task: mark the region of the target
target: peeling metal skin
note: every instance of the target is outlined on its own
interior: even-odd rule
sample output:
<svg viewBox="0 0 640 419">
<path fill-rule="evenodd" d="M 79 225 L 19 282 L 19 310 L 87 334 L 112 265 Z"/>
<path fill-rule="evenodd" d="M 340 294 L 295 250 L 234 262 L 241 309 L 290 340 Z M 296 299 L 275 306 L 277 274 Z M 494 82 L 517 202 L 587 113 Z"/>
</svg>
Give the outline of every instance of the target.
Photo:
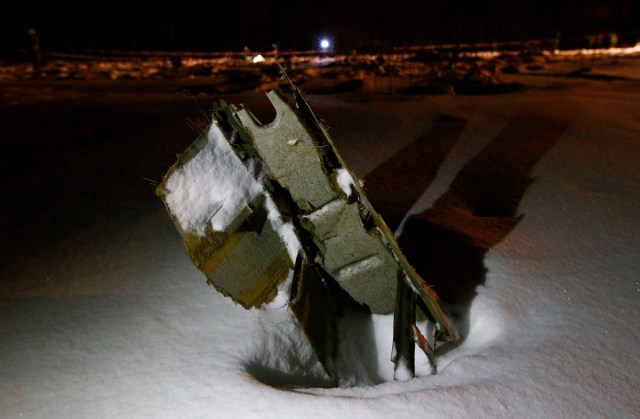
<svg viewBox="0 0 640 419">
<path fill-rule="evenodd" d="M 295 212 L 303 227 L 312 237 L 317 249 L 313 259 L 321 265 L 355 301 L 368 307 L 373 313 L 386 314 L 393 312 L 395 303 L 394 296 L 397 274 L 401 267 L 381 238 L 382 234 L 375 226 L 366 226 L 360 210 L 361 201 L 348 200 L 341 188 L 330 180 L 337 170 L 346 169 L 341 165 L 328 168 L 322 155 L 327 153 L 327 144 L 320 143 L 304 125 L 304 121 L 292 109 L 276 91 L 269 91 L 267 96 L 276 110 L 276 116 L 273 122 L 263 126 L 244 108 L 237 111 L 235 115 L 252 141 L 273 182 L 288 190 L 295 206 Z M 330 152 L 338 154 L 332 146 Z"/>
<path fill-rule="evenodd" d="M 267 96 L 277 112 L 273 122 L 263 125 L 244 107 L 237 108 L 220 100 L 214 111 L 214 118 L 237 157 L 249 166 L 248 162 L 259 165 L 260 170 L 253 170 L 256 181 L 260 182 L 279 213 L 280 218 L 291 223 L 302 248 L 296 261 L 292 261 L 285 244 L 262 213 L 267 209 L 259 203 L 239 211 L 237 219 L 225 232 L 214 232 L 205 228 L 205 238 L 196 238 L 185 233 L 176 222 L 192 259 L 214 287 L 246 308 L 259 306 L 272 300 L 293 268 L 293 282 L 289 291 L 292 311 L 328 373 L 334 380 L 338 373 L 334 368 L 338 344 L 336 316 L 346 308 L 380 314 L 395 313 L 394 345 L 397 351 L 393 361 L 407 365 L 413 376 L 416 300 L 421 300 L 427 316 L 437 323 L 438 338 L 443 341 L 456 341 L 458 337 L 450 322 L 439 306 L 436 295 L 408 263 L 387 226 L 368 201 L 357 181 L 351 175 L 324 128 L 313 114 L 307 102 L 294 85 L 295 109 L 289 105 L 279 91 L 269 91 Z M 171 169 L 157 192 L 164 199 L 166 192 L 163 185 L 174 171 L 199 153 L 195 143 Z M 401 290 L 402 298 L 396 298 L 396 290 Z"/>
</svg>

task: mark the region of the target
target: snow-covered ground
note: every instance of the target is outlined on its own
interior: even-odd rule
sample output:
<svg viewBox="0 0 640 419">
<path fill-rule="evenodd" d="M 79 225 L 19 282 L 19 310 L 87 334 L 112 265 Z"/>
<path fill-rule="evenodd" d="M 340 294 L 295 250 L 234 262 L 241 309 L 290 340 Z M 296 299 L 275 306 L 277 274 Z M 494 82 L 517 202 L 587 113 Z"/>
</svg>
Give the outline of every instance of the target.
<svg viewBox="0 0 640 419">
<path fill-rule="evenodd" d="M 465 293 L 457 286 L 438 284 L 455 303 L 447 306 L 464 332 L 461 346 L 439 350 L 439 374 L 431 376 L 422 361 L 417 366 L 418 378 L 405 382 L 392 382 L 390 318 L 360 319 L 373 345 L 354 344 L 351 359 L 359 360 L 360 378 L 355 387 L 329 388 L 320 368 L 283 304 L 249 312 L 212 290 L 194 266 L 158 198 L 153 195 L 154 184 L 204 125 L 200 109 L 206 114 L 212 98 L 193 99 L 164 90 L 139 92 L 66 84 L 1 84 L 2 178 L 0 280 L 0 417 L 259 417 L 263 418 L 512 417 L 638 417 L 640 413 L 640 237 L 640 59 L 566 59 L 502 75 L 501 79 L 525 84 L 525 90 L 496 96 L 398 96 L 363 93 L 309 97 L 315 112 L 324 120 L 348 164 L 390 215 L 399 208 L 411 215 L 399 239 L 418 266 L 421 258 L 438 265 L 439 274 L 473 273 L 475 280 L 459 279 L 472 292 Z M 229 103 L 244 102 L 266 121 L 270 113 L 260 93 L 224 96 Z M 433 231 L 451 240 L 452 258 L 434 258 Z M 375 180 L 397 191 L 397 201 L 386 201 Z M 414 179 L 415 188 L 395 188 L 396 179 Z"/>
</svg>

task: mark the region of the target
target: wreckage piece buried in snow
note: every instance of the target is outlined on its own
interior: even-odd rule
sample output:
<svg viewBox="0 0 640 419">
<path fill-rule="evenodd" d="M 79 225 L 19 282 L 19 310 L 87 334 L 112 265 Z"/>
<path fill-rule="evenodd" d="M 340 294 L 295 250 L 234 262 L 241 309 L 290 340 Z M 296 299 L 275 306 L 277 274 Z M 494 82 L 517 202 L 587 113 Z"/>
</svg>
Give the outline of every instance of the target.
<svg viewBox="0 0 640 419">
<path fill-rule="evenodd" d="M 414 373 L 414 349 L 416 344 L 425 351 L 435 371 L 435 362 L 432 345 L 416 327 L 416 307 L 436 324 L 433 341 L 457 341 L 458 337 L 452 325 L 439 306 L 437 296 L 407 261 L 389 229 L 367 199 L 360 185 L 349 171 L 325 129 L 318 121 L 301 92 L 292 83 L 296 111 L 277 90 L 265 93 L 276 111 L 275 121 L 263 126 L 247 109 L 219 101 L 214 110 L 214 119 L 207 131 L 194 142 L 170 169 L 157 190 L 183 239 L 194 264 L 205 274 L 208 283 L 246 308 L 257 307 L 275 300 L 277 293 L 286 293 L 290 307 L 328 374 L 337 382 L 340 375 L 336 365 L 339 341 L 337 315 L 350 309 L 380 314 L 394 313 L 393 359 L 397 379 L 411 378 Z"/>
</svg>

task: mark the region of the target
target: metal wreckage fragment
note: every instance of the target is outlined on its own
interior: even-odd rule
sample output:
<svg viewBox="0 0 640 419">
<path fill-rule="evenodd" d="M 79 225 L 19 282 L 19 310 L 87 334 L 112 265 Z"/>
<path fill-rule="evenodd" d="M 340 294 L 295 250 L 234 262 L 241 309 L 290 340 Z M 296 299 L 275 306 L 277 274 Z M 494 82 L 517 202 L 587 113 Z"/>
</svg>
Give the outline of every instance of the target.
<svg viewBox="0 0 640 419">
<path fill-rule="evenodd" d="M 369 202 L 361 186 L 351 175 L 324 127 L 320 124 L 301 92 L 292 84 L 295 110 L 277 90 L 265 93 L 276 111 L 275 121 L 264 126 L 246 109 L 220 101 L 214 108 L 212 125 L 179 158 L 178 162 L 171 167 L 157 190 L 184 241 L 193 262 L 205 275 L 209 284 L 247 309 L 260 306 L 273 300 L 279 291 L 288 293 L 288 304 L 329 376 L 337 383 L 338 317 L 348 309 L 379 314 L 394 313 L 393 356 L 397 380 L 409 378 L 415 374 L 414 359 L 416 343 L 427 355 L 435 372 L 436 363 L 432 344 L 420 331 L 416 324 L 416 314 L 435 323 L 433 342 L 458 341 L 458 335 L 439 305 L 437 296 L 408 262 L 385 223 Z M 237 188 L 236 196 L 219 198 L 216 183 L 225 180 L 227 189 Z M 181 214 L 190 206 L 202 208 L 195 221 Z M 228 173 L 216 173 L 214 169 L 223 159 L 227 166 L 241 169 L 223 169 Z M 189 182 L 189 194 L 181 193 L 180 182 Z"/>
</svg>

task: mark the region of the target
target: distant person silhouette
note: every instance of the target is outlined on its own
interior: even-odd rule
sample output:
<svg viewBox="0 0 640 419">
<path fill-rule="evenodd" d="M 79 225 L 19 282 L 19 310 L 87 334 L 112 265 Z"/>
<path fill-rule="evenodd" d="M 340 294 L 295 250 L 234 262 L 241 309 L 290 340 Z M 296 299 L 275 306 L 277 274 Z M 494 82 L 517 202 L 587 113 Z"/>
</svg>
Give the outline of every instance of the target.
<svg viewBox="0 0 640 419">
<path fill-rule="evenodd" d="M 39 38 L 35 29 L 29 28 L 27 31 L 27 36 L 29 40 L 29 53 L 30 59 L 32 64 L 35 78 L 42 75 L 43 69 L 43 62 L 42 55 Z"/>
</svg>

